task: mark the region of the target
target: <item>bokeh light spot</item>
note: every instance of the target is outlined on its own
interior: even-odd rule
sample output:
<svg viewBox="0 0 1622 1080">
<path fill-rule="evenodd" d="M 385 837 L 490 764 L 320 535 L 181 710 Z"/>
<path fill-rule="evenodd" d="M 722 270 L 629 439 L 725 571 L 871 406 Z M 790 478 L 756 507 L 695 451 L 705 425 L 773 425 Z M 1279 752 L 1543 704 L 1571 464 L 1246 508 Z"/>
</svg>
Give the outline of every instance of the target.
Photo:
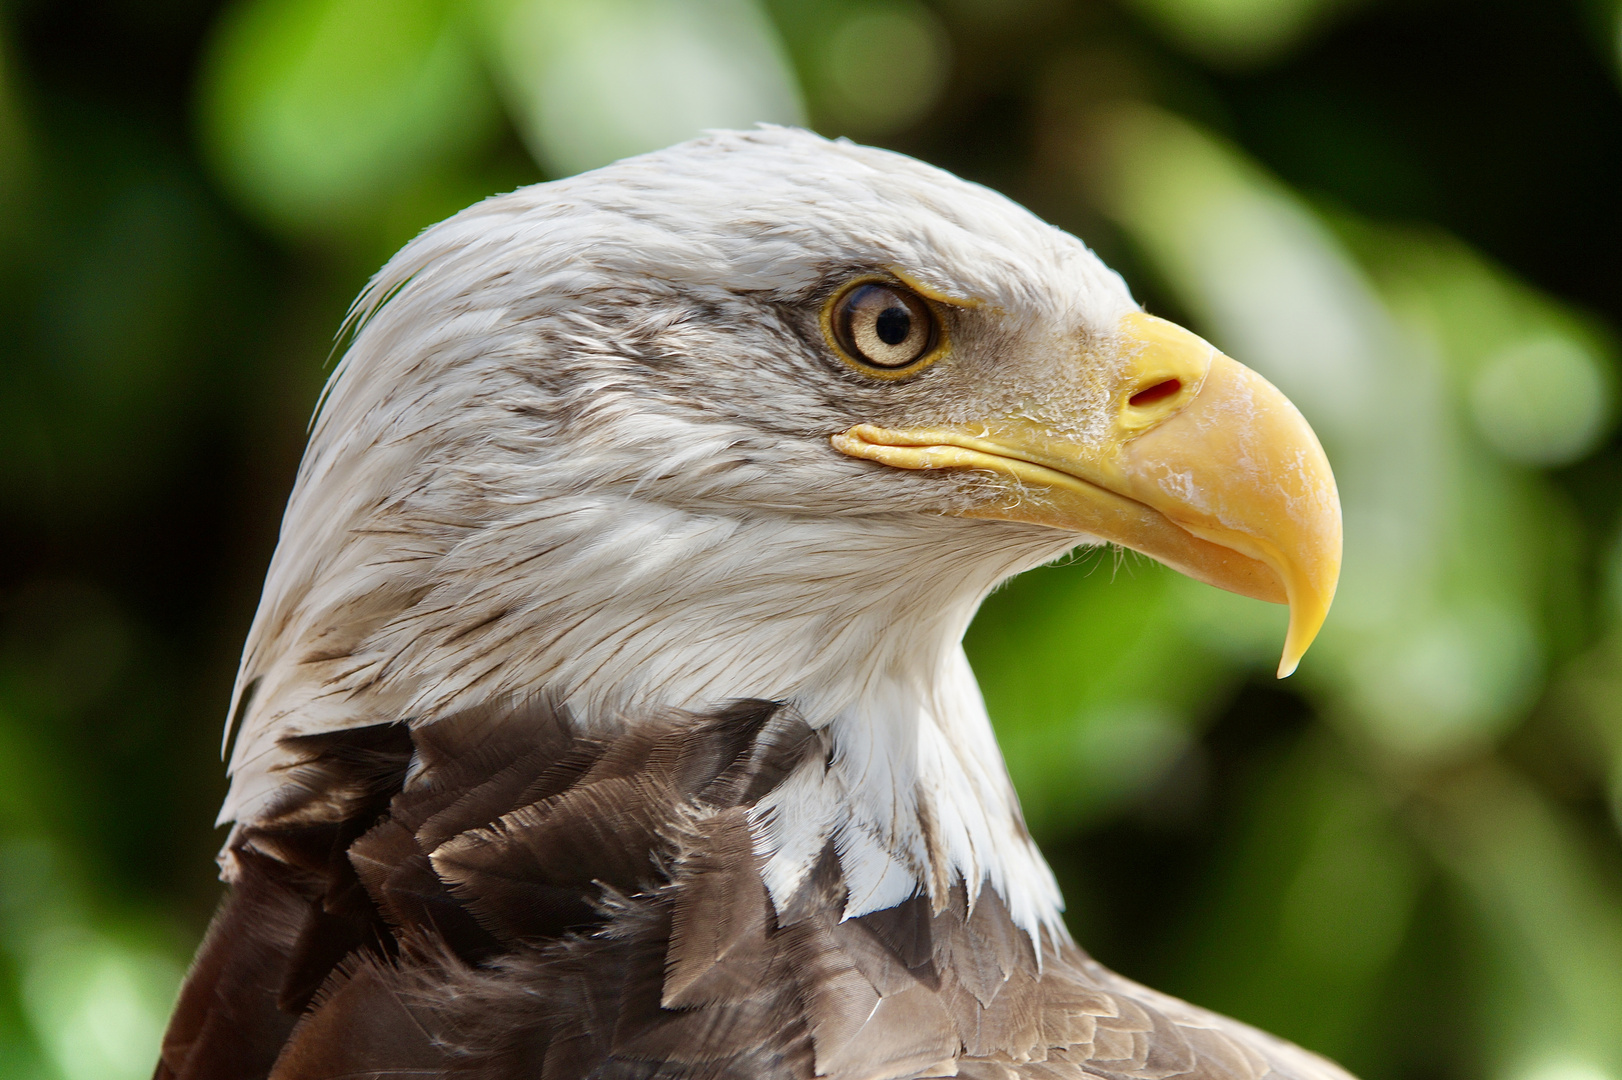
<svg viewBox="0 0 1622 1080">
<path fill-rule="evenodd" d="M 898 130 L 920 119 L 936 103 L 950 70 L 950 41 L 936 17 L 920 4 L 893 0 L 854 7 L 835 22 L 820 51 L 820 72 L 823 91 L 821 103 L 831 125 L 870 138 Z"/>
<path fill-rule="evenodd" d="M 568 175 L 697 136 L 710 128 L 746 128 L 760 122 L 797 124 L 805 122 L 799 94 L 773 26 L 751 0 L 600 0 L 590 5 L 553 0 L 518 0 L 492 5 L 501 11 L 492 26 L 498 70 L 521 132 L 533 155 L 554 175 Z"/>
<path fill-rule="evenodd" d="M 1470 402 L 1477 429 L 1496 450 L 1512 461 L 1545 466 L 1566 464 L 1585 456 L 1604 433 L 1612 413 L 1611 388 L 1596 357 L 1570 338 L 1547 336 L 1512 344 L 1487 360 L 1471 385 Z"/>
</svg>

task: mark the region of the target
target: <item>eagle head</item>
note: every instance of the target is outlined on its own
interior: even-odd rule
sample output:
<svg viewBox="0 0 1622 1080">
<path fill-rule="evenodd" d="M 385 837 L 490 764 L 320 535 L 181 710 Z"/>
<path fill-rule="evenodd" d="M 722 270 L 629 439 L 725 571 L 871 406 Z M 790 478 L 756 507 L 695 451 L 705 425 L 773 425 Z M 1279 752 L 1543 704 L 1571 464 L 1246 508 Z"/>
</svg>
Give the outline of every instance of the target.
<svg viewBox="0 0 1622 1080">
<path fill-rule="evenodd" d="M 287 738 L 389 720 L 425 725 L 467 704 L 547 694 L 587 730 L 613 730 L 648 706 L 695 710 L 746 697 L 786 703 L 829 741 L 817 774 L 789 777 L 755 820 L 772 895 L 793 890 L 829 837 L 837 837 L 853 915 L 961 881 L 996 886 L 1022 927 L 1058 931 L 1058 892 L 1025 833 L 959 641 L 980 600 L 1005 578 L 1083 545 L 1123 544 L 1221 588 L 1291 605 L 1281 675 L 1291 671 L 1322 623 L 1339 573 L 1340 517 L 1333 476 L 1312 431 L 1279 391 L 1193 334 L 1143 312 L 1122 281 L 1081 242 L 992 191 L 900 155 L 779 127 L 719 134 L 485 201 L 418 235 L 374 278 L 352 315 L 352 339 L 321 404 L 241 667 L 227 820 L 252 821 L 286 781 Z"/>
</svg>

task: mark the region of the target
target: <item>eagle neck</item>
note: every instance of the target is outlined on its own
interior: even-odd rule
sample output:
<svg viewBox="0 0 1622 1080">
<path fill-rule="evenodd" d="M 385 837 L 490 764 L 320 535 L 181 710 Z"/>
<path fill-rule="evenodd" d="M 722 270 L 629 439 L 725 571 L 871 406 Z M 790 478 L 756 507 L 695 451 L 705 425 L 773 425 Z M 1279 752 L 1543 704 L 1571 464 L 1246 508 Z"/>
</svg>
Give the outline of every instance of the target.
<svg viewBox="0 0 1622 1080">
<path fill-rule="evenodd" d="M 624 607 L 593 598 L 589 655 L 572 655 L 546 678 L 586 726 L 611 725 L 653 707 L 709 710 L 746 697 L 776 701 L 799 713 L 824 745 L 761 802 L 752 819 L 767 888 L 779 906 L 793 896 L 831 845 L 847 886 L 845 919 L 888 908 L 920 894 L 941 908 L 958 882 L 972 899 L 992 887 L 1041 954 L 1043 932 L 1064 941 L 1060 896 L 1053 876 L 1027 832 L 961 639 L 983 596 L 1006 576 L 1057 555 L 1053 535 L 1012 528 L 1004 544 L 986 544 L 984 523 L 930 523 L 927 533 L 902 519 L 744 518 L 681 512 L 650 504 L 615 508 L 613 521 L 660 520 L 657 538 L 644 546 L 603 544 L 624 551 L 623 579 L 602 591 L 632 601 Z"/>
<path fill-rule="evenodd" d="M 769 700 L 795 710 L 825 744 L 817 763 L 799 767 L 762 801 L 753 818 L 758 854 L 774 901 L 783 903 L 832 846 L 848 887 L 845 917 L 883 909 L 919 894 L 942 906 L 959 881 L 971 899 L 991 886 L 1040 948 L 1042 929 L 1061 937 L 1059 890 L 1025 828 L 961 640 L 982 598 L 1003 579 L 1059 555 L 1071 540 L 1039 527 L 904 513 L 844 517 L 669 505 L 637 494 L 596 490 L 513 502 L 498 516 L 440 532 L 442 546 L 411 559 L 379 558 L 367 529 L 302 588 L 251 680 L 260 687 L 233 752 L 233 787 L 221 819 L 249 821 L 274 802 L 287 776 L 284 738 L 404 718 L 423 726 L 471 707 L 544 695 L 565 705 L 584 734 L 609 733 L 673 708 L 704 713 L 742 699 Z M 426 522 L 408 522 L 412 535 L 435 536 Z"/>
</svg>

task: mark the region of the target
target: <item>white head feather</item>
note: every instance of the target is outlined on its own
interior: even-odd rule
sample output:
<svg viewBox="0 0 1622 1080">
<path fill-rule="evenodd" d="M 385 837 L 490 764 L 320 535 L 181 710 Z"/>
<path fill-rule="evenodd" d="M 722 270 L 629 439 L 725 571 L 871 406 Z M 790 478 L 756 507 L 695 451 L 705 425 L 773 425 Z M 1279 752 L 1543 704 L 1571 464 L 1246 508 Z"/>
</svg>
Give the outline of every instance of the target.
<svg viewBox="0 0 1622 1080">
<path fill-rule="evenodd" d="M 480 702 L 544 692 L 564 701 L 583 725 L 611 726 L 644 705 L 704 708 L 744 697 L 787 701 L 829 740 L 829 764 L 791 776 L 756 817 L 757 838 L 774 898 L 792 891 L 831 838 L 850 886 L 848 917 L 890 906 L 921 890 L 939 898 L 960 876 L 972 894 L 989 882 L 1028 933 L 1062 935 L 1057 887 L 1024 829 L 960 640 L 982 597 L 1008 576 L 1052 558 L 1087 538 L 1040 527 L 943 515 L 977 496 L 973 479 L 891 470 L 833 452 L 827 437 L 856 424 L 946 423 L 1018 411 L 1032 388 L 1074 378 L 1072 358 L 1136 307 L 1121 280 L 1079 242 L 995 193 L 899 155 L 783 129 L 722 134 L 485 201 L 422 233 L 381 270 L 357 306 L 355 338 L 327 387 L 237 678 L 231 788 L 221 821 L 252 822 L 285 782 L 283 737 L 404 718 L 419 725 Z M 853 274 L 890 267 L 997 314 L 979 339 L 955 342 L 953 368 L 901 383 L 875 383 L 831 360 L 816 324 L 821 299 Z M 1084 382 L 1063 388 L 1085 419 L 1096 391 Z"/>
</svg>

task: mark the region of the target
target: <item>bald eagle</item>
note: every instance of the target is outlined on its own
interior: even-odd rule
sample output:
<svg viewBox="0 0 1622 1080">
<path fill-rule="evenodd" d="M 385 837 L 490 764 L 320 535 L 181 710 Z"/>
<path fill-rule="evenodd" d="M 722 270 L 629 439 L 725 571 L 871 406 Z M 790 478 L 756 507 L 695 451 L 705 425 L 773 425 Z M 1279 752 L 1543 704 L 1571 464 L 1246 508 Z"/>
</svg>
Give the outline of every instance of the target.
<svg viewBox="0 0 1622 1080">
<path fill-rule="evenodd" d="M 960 640 L 980 601 L 1001 581 L 1083 545 L 1123 544 L 1214 585 L 1291 606 L 1281 674 L 1292 669 L 1322 623 L 1338 577 L 1341 518 L 1333 478 L 1316 437 L 1278 390 L 1191 333 L 1143 312 L 1120 278 L 1079 241 L 997 194 L 906 157 L 789 129 L 726 132 L 479 203 L 416 237 L 373 279 L 352 313 L 352 340 L 323 397 L 243 656 L 231 712 L 223 903 L 190 970 L 162 1046 L 159 1079 L 385 1077 L 898 1080 L 911 1077 L 1345 1080 L 1337 1067 L 1281 1040 L 1148 989 L 1099 966 L 1066 933 L 1056 882 L 1026 830 Z"/>
</svg>

